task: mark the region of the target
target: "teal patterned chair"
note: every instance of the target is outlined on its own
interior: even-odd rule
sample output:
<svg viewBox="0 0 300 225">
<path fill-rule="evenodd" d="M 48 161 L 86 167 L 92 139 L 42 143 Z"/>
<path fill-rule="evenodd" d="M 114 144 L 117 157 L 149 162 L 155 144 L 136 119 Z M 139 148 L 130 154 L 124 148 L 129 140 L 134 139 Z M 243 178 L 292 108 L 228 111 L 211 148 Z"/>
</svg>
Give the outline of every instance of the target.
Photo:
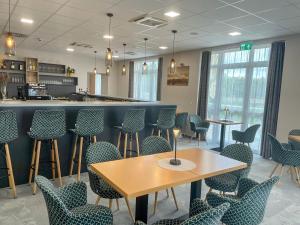
<svg viewBox="0 0 300 225">
<path fill-rule="evenodd" d="M 113 207 L 112 206 L 112 200 L 116 199 L 117 206 L 119 209 L 119 204 L 118 199 L 123 198 L 123 196 L 116 191 L 99 176 L 89 168 L 91 164 L 122 159 L 121 155 L 117 148 L 113 144 L 106 142 L 98 142 L 90 145 L 87 150 L 86 155 L 86 160 L 88 167 L 88 171 L 91 189 L 97 195 L 96 204 L 97 206 L 101 198 L 109 199 L 109 208 Z M 126 203 L 129 211 L 130 217 L 135 221 L 127 198 L 125 198 Z"/>
<path fill-rule="evenodd" d="M 93 143 L 97 142 L 96 136 L 102 133 L 104 129 L 104 110 L 102 109 L 81 109 L 83 110 L 79 110 L 75 126 L 75 129 L 70 130 L 75 134 L 75 141 L 73 149 L 70 168 L 70 174 L 69 172 L 70 177 L 73 173 L 74 162 L 75 163 L 77 163 L 77 181 L 81 180 L 80 179 L 81 168 L 82 160 L 83 148 L 84 140 L 88 140 L 89 145 L 91 138 Z M 78 138 L 79 140 L 79 145 L 78 160 L 76 160 L 77 146 Z"/>
<path fill-rule="evenodd" d="M 145 138 L 142 144 L 142 155 L 150 155 L 160 153 L 168 152 L 172 151 L 172 148 L 168 141 L 165 138 L 157 136 L 150 136 L 146 138 Z M 172 186 L 171 190 L 174 200 L 177 211 L 178 210 L 178 206 L 175 194 L 174 188 Z M 155 192 L 155 197 L 153 214 L 155 214 L 157 205 L 158 192 Z M 166 188 L 167 194 L 169 197 L 168 190 Z"/>
<path fill-rule="evenodd" d="M 198 137 L 198 145 L 200 145 L 200 142 L 201 136 L 205 137 L 208 130 L 210 126 L 210 123 L 207 121 L 201 119 L 201 117 L 195 114 L 191 114 L 190 117 L 190 123 L 191 129 Z"/>
<path fill-rule="evenodd" d="M 58 147 L 58 139 L 64 135 L 66 129 L 65 118 L 65 114 L 64 110 L 36 110 L 33 116 L 32 124 L 28 135 L 34 140 L 32 157 L 30 170 L 29 177 L 29 184 L 32 184 L 33 172 L 35 177 L 38 175 L 40 154 L 42 142 L 46 142 L 50 143 L 51 147 L 51 160 L 52 178 L 54 179 L 56 175 L 55 167 L 57 169 L 57 173 L 59 180 L 61 186 L 62 184 L 61 173 L 59 156 Z M 33 186 L 33 194 L 37 193 L 36 192 L 36 184 L 34 181 Z"/>
<path fill-rule="evenodd" d="M 289 144 L 291 144 L 291 147 L 296 150 L 300 150 L 300 143 L 295 141 L 289 140 Z M 294 129 L 290 131 L 289 134 L 289 135 L 300 136 L 300 129 Z"/>
<path fill-rule="evenodd" d="M 6 167 L 2 168 L 0 168 L 0 170 L 2 169 L 7 170 L 8 179 L 10 188 L 11 188 L 13 197 L 16 198 L 16 190 L 14 178 L 13 168 L 11 159 L 10 154 L 10 150 L 9 143 L 10 143 L 16 139 L 17 139 L 18 135 L 17 121 L 15 112 L 8 110 L 6 111 L 0 111 L 0 143 L 1 147 L 5 148 L 3 149 L 6 163 Z"/>
<path fill-rule="evenodd" d="M 127 145 L 128 137 L 129 135 L 130 151 L 130 156 L 133 150 L 132 147 L 133 138 L 133 134 L 135 136 L 137 156 L 139 156 L 139 137 L 138 135 L 140 131 L 144 129 L 145 125 L 145 109 L 129 109 L 125 114 L 123 122 L 121 126 L 115 126 L 119 133 L 118 137 L 118 141 L 117 148 L 120 149 L 121 139 L 122 133 L 124 136 L 124 151 L 123 155 L 125 159 L 127 156 Z"/>
<path fill-rule="evenodd" d="M 113 216 L 110 210 L 106 207 L 87 204 L 87 189 L 86 184 L 82 182 L 78 182 L 70 184 L 60 188 L 55 188 L 51 182 L 47 178 L 40 176 L 35 177 L 35 181 L 42 192 L 45 200 L 48 212 L 49 222 L 50 225 L 64 225 L 62 224 L 71 225 L 113 225 Z"/>
<path fill-rule="evenodd" d="M 269 139 L 271 144 L 272 156 L 272 160 L 276 162 L 277 163 L 270 175 L 271 178 L 280 165 L 281 169 L 280 170 L 280 176 L 282 176 L 284 168 L 284 167 L 289 166 L 292 174 L 293 171 L 295 172 L 297 177 L 296 180 L 299 184 L 300 186 L 299 166 L 300 168 L 300 151 L 294 150 L 293 150 L 291 145 L 289 144 L 284 143 L 280 143 L 275 137 L 270 134 L 268 134 Z"/>
<path fill-rule="evenodd" d="M 253 160 L 253 154 L 251 150 L 248 146 L 241 144 L 233 144 L 226 146 L 221 153 L 222 156 L 224 156 L 243 162 L 248 164 L 248 168 L 224 174 L 209 178 L 205 179 L 205 181 L 206 185 L 210 188 L 209 191 L 211 193 L 212 189 L 220 191 L 225 193 L 226 192 L 235 192 L 239 183 L 240 179 L 243 178 L 247 177 L 251 167 Z"/>
<path fill-rule="evenodd" d="M 171 128 L 172 130 L 175 125 L 176 112 L 176 108 L 161 108 L 159 112 L 157 123 L 151 124 L 150 125 L 152 128 L 152 135 L 153 137 L 154 133 L 156 129 L 158 133 L 158 136 L 162 136 L 165 131 L 166 137 L 166 138 L 170 144 L 170 130 Z"/>
<path fill-rule="evenodd" d="M 154 225 L 219 225 L 221 219 L 225 212 L 229 209 L 230 205 L 229 203 L 225 203 L 215 208 L 210 207 L 210 206 L 201 200 L 199 199 L 195 199 L 191 205 L 190 214 L 189 218 L 184 221 L 183 221 L 179 219 L 167 219 L 161 220 L 153 224 Z M 134 224 L 137 225 L 145 225 L 145 223 L 138 221 Z"/>
<path fill-rule="evenodd" d="M 248 145 L 248 146 L 254 141 L 255 137 L 256 134 L 260 126 L 260 124 L 257 124 L 249 127 L 244 131 L 242 131 L 232 130 L 232 137 L 235 142 L 236 140 L 236 143 L 240 143 L 244 144 L 247 143 Z"/>
<path fill-rule="evenodd" d="M 216 207 L 222 204 L 226 203 L 230 203 L 230 207 L 224 215 L 221 220 L 223 224 L 230 225 L 257 225 L 261 223 L 264 217 L 265 210 L 268 198 L 270 194 L 271 190 L 274 185 L 279 179 L 279 177 L 274 177 L 260 184 L 248 178 L 241 179 L 239 186 L 237 196 L 233 195 L 221 195 L 214 193 L 209 193 L 207 196 L 207 201 L 212 207 Z"/>
</svg>

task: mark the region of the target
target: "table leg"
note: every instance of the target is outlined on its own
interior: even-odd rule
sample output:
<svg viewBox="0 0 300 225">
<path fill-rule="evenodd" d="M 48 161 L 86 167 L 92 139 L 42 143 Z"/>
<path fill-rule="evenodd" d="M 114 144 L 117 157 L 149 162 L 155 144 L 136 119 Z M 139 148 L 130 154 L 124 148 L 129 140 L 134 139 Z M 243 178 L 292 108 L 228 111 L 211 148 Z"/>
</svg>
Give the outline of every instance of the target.
<svg viewBox="0 0 300 225">
<path fill-rule="evenodd" d="M 136 205 L 135 220 L 137 221 L 141 221 L 147 224 L 148 214 L 148 194 L 146 195 L 140 196 L 136 198 Z"/>
<path fill-rule="evenodd" d="M 190 196 L 190 207 L 194 199 L 199 198 L 201 198 L 201 194 L 202 180 L 197 180 L 199 181 L 195 181 L 191 183 Z"/>
<path fill-rule="evenodd" d="M 225 124 L 223 124 L 221 125 L 221 129 L 220 144 L 220 153 L 222 151 L 224 147 L 225 133 L 225 128 L 226 130 Z"/>
</svg>

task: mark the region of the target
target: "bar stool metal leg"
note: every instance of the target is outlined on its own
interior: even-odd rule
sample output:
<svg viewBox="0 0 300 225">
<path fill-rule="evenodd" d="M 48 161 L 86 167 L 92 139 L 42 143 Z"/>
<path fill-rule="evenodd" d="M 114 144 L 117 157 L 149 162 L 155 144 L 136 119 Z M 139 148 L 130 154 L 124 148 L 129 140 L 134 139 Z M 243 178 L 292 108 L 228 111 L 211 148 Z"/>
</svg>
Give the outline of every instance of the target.
<svg viewBox="0 0 300 225">
<path fill-rule="evenodd" d="M 77 181 L 80 181 L 81 165 L 82 156 L 83 144 L 83 137 L 80 137 L 79 151 L 78 162 L 77 178 Z"/>
<path fill-rule="evenodd" d="M 32 157 L 30 170 L 29 177 L 29 184 L 33 183 L 32 182 L 32 177 L 34 169 L 35 162 L 36 150 L 37 144 L 37 140 L 34 140 L 33 150 L 32 153 Z"/>
<path fill-rule="evenodd" d="M 41 146 L 41 142 L 39 139 L 37 142 L 36 156 L 35 158 L 34 173 L 34 177 L 36 177 L 38 175 L 39 165 L 40 152 Z M 33 186 L 33 194 L 36 194 L 36 184 L 34 181 Z"/>
<path fill-rule="evenodd" d="M 93 136 L 93 143 L 96 143 L 97 141 L 97 137 L 95 136 Z"/>
<path fill-rule="evenodd" d="M 3 145 L 5 146 L 6 158 L 6 162 L 8 170 L 8 177 L 10 186 L 12 190 L 12 194 L 15 199 L 16 197 L 16 189 L 14 179 L 13 169 L 12 167 L 10 153 L 8 144 Z"/>
<path fill-rule="evenodd" d="M 62 186 L 61 171 L 60 167 L 60 163 L 58 151 L 58 146 L 57 141 L 55 138 L 54 143 L 55 155 L 57 168 L 57 172 L 59 180 L 60 186 Z"/>
<path fill-rule="evenodd" d="M 73 147 L 73 151 L 71 161 L 69 176 L 72 176 L 73 172 L 74 162 L 76 154 L 77 148 L 78 135 L 76 135 L 75 138 L 75 142 Z"/>
</svg>

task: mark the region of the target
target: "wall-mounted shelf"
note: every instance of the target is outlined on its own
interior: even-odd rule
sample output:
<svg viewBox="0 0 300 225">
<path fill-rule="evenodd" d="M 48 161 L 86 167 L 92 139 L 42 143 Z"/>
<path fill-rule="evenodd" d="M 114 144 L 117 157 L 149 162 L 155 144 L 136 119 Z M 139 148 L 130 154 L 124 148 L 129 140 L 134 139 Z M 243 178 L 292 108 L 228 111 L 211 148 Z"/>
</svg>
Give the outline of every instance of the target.
<svg viewBox="0 0 300 225">
<path fill-rule="evenodd" d="M 50 74 L 65 75 L 66 71 L 66 67 L 65 65 L 57 64 L 41 63 L 39 63 L 39 72 L 42 74 Z"/>
<path fill-rule="evenodd" d="M 26 58 L 26 83 L 35 83 L 35 84 L 39 83 L 39 78 L 38 67 L 39 67 L 38 63 L 38 59 L 36 58 Z"/>
</svg>

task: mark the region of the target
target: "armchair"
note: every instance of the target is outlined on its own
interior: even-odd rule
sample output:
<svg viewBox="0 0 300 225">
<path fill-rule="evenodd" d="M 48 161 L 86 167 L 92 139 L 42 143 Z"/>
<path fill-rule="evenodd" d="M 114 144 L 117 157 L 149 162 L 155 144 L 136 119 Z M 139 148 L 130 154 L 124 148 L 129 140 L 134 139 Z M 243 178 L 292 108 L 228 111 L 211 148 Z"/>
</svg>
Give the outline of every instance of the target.
<svg viewBox="0 0 300 225">
<path fill-rule="evenodd" d="M 201 135 L 205 137 L 207 131 L 208 131 L 210 124 L 209 122 L 201 119 L 201 117 L 195 114 L 191 114 L 193 115 L 190 115 L 190 122 L 191 130 L 198 135 L 198 144 L 199 146 L 200 142 Z"/>
<path fill-rule="evenodd" d="M 232 130 L 232 138 L 237 142 L 235 143 L 239 142 L 245 144 L 243 143 L 247 143 L 248 145 L 253 142 L 258 129 L 259 129 L 260 125 L 261 124 L 257 124 L 249 127 L 244 131 L 242 131 Z"/>
</svg>

